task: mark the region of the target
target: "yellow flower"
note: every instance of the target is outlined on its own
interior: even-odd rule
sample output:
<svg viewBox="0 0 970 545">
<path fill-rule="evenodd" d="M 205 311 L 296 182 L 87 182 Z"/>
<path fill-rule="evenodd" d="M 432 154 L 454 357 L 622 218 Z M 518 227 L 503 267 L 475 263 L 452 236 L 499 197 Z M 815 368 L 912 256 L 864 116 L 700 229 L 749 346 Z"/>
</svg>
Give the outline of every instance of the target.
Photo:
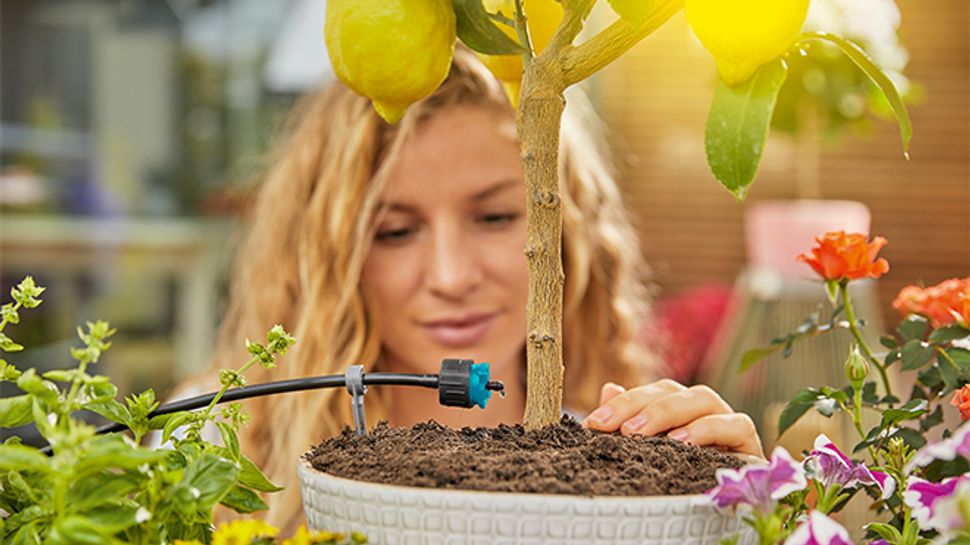
<svg viewBox="0 0 970 545">
<path fill-rule="evenodd" d="M 278 531 L 277 529 L 261 520 L 251 519 L 239 519 L 221 525 L 214 533 L 212 537 L 211 545 L 250 545 L 253 540 L 262 537 L 275 537 Z"/>
<path fill-rule="evenodd" d="M 313 545 L 321 543 L 340 542 L 344 540 L 344 534 L 334 533 L 326 531 L 308 531 L 306 527 L 301 525 L 293 535 L 289 538 L 284 540 L 281 545 Z"/>
</svg>

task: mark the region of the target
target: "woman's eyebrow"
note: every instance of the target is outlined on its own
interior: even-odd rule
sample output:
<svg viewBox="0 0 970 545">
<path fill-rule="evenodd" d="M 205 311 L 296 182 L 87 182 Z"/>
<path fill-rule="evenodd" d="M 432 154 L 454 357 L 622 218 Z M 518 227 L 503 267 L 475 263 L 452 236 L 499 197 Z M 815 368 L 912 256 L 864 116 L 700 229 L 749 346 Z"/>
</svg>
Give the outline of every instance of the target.
<svg viewBox="0 0 970 545">
<path fill-rule="evenodd" d="M 476 193 L 469 199 L 474 202 L 482 201 L 496 194 L 521 184 L 522 180 L 510 179 L 504 179 L 496 182 L 483 190 Z"/>
</svg>

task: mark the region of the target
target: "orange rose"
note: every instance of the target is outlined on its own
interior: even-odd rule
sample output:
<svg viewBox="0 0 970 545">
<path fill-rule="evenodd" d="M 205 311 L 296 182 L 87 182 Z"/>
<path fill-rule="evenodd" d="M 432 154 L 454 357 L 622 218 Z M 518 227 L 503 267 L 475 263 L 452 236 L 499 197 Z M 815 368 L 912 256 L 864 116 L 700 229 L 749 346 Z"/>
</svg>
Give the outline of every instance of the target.
<svg viewBox="0 0 970 545">
<path fill-rule="evenodd" d="M 883 258 L 876 259 L 879 251 L 888 242 L 883 237 L 875 237 L 872 242 L 866 242 L 866 234 L 846 234 L 843 230 L 816 237 L 817 246 L 811 249 L 811 255 L 801 254 L 796 258 L 808 264 L 821 276 L 826 280 L 833 280 L 869 278 L 877 278 L 889 271 L 889 263 Z"/>
<path fill-rule="evenodd" d="M 929 319 L 934 328 L 954 323 L 958 323 L 964 327 L 970 326 L 970 277 L 962 279 L 953 278 L 927 288 L 920 288 L 916 286 L 908 286 L 902 289 L 893 302 L 893 306 L 903 315 L 914 314 L 922 315 Z"/>
<path fill-rule="evenodd" d="M 951 400 L 951 405 L 958 407 L 962 420 L 970 420 L 970 385 L 964 385 L 962 388 L 954 392 L 954 396 Z"/>
</svg>

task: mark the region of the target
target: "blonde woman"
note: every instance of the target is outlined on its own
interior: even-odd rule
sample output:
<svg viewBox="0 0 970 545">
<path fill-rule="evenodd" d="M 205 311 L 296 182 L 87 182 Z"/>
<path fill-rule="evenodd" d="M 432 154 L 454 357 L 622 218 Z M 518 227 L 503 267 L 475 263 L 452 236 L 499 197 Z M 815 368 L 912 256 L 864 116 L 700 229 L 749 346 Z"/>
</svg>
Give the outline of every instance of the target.
<svg viewBox="0 0 970 545">
<path fill-rule="evenodd" d="M 434 373 L 444 357 L 464 357 L 491 363 L 492 375 L 505 383 L 509 396 L 491 401 L 487 411 L 441 408 L 435 392 L 404 388 L 375 388 L 367 395 L 367 418 L 404 426 L 430 419 L 452 426 L 489 426 L 520 421 L 524 407 L 525 304 L 527 296 L 525 195 L 513 113 L 499 85 L 471 53 L 458 50 L 450 77 L 433 96 L 412 107 L 398 126 L 388 126 L 373 111 L 370 102 L 338 84 L 306 97 L 296 108 L 277 157 L 260 190 L 234 272 L 229 305 L 213 368 L 231 367 L 246 359 L 243 339 L 256 337 L 280 322 L 299 340 L 277 368 L 252 378 L 252 382 L 344 372 L 347 365 L 360 363 L 369 371 Z M 626 390 L 650 378 L 649 354 L 634 340 L 648 303 L 638 243 L 594 133 L 569 109 L 562 130 L 565 297 L 565 406 L 574 412 L 590 413 L 585 423 L 592 428 L 627 433 L 668 433 L 674 437 L 761 456 L 760 440 L 749 418 L 733 412 L 710 388 L 688 388 L 666 380 Z M 259 398 L 247 404 L 253 419 L 243 433 L 243 450 L 286 491 L 269 496 L 271 522 L 288 528 L 303 518 L 294 468 L 299 455 L 352 421 L 347 393 L 337 389 Z"/>
</svg>

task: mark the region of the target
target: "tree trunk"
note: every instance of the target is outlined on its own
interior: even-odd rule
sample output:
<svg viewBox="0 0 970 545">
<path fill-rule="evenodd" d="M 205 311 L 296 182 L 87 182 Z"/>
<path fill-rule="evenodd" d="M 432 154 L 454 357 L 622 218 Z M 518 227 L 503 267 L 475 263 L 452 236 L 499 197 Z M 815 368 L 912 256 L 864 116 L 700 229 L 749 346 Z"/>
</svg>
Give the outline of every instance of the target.
<svg viewBox="0 0 970 545">
<path fill-rule="evenodd" d="M 528 241 L 525 250 L 529 272 L 529 291 L 527 309 L 527 392 L 524 423 L 528 430 L 558 423 L 561 415 L 563 375 L 562 340 L 562 318 L 564 275 L 561 255 L 562 215 L 558 179 L 558 161 L 560 124 L 565 105 L 560 75 L 553 65 L 543 63 L 545 59 L 538 57 L 532 60 L 524 74 L 517 125 L 521 149 L 521 159 L 525 175 L 527 205 Z"/>
</svg>

